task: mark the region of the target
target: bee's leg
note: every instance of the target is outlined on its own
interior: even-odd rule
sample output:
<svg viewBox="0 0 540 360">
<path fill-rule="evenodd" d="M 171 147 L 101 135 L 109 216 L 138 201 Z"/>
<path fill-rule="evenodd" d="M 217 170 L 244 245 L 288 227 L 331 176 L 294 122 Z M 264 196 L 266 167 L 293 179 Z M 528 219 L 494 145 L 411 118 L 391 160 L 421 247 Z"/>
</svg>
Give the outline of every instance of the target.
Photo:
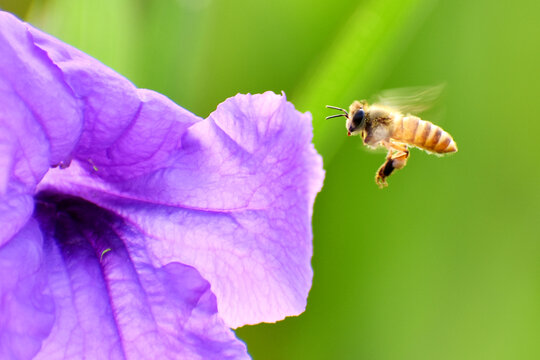
<svg viewBox="0 0 540 360">
<path fill-rule="evenodd" d="M 392 163 L 393 160 L 391 158 L 392 154 L 392 150 L 389 150 L 388 156 L 387 156 L 386 160 L 377 171 L 376 173 L 375 180 L 376 183 L 381 189 L 387 186 L 386 177 L 390 175 L 391 174 L 393 170 Z"/>
<path fill-rule="evenodd" d="M 381 188 L 388 186 L 386 178 L 390 176 L 394 170 L 403 168 L 406 164 L 407 160 L 409 156 L 409 151 L 406 145 L 399 144 L 393 143 L 383 143 L 389 150 L 385 163 L 379 168 L 376 174 L 375 181 L 377 185 Z"/>
</svg>

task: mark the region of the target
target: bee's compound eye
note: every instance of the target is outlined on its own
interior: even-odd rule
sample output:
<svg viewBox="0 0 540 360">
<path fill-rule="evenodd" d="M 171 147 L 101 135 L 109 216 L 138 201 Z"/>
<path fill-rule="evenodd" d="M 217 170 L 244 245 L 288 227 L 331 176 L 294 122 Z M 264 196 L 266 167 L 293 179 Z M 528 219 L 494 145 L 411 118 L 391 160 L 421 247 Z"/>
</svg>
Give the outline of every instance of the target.
<svg viewBox="0 0 540 360">
<path fill-rule="evenodd" d="M 352 121 L 355 126 L 356 127 L 361 126 L 363 122 L 365 114 L 364 110 L 363 109 L 359 109 L 354 115 Z"/>
</svg>

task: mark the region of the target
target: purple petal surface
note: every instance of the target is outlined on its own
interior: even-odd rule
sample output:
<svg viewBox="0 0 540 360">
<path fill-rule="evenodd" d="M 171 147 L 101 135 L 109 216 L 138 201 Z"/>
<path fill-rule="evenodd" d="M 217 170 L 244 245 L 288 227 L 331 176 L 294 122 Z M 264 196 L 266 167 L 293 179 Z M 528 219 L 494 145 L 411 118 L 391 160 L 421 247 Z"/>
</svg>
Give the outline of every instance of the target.
<svg viewBox="0 0 540 360">
<path fill-rule="evenodd" d="M 73 97 L 70 89 L 60 81 L 61 73 L 56 67 L 51 65 L 44 53 L 29 40 L 25 25 L 9 14 L 0 11 L 0 79 L 0 226 L 3 230 L 0 234 L 0 246 L 6 242 L 24 226 L 30 217 L 33 206 L 32 196 L 36 185 L 46 172 L 51 164 L 61 161 L 76 143 L 82 121 L 78 113 L 77 102 Z"/>
<path fill-rule="evenodd" d="M 0 248 L 0 359 L 29 359 L 39 350 L 41 343 L 48 335 L 55 320 L 55 312 L 53 300 L 47 289 L 47 275 L 42 266 L 43 260 L 43 239 L 36 220 L 31 220 L 8 242 Z"/>
<path fill-rule="evenodd" d="M 135 224 L 143 232 L 155 240 L 148 244 L 155 266 L 177 261 L 197 268 L 203 277 L 209 281 L 217 298 L 219 312 L 229 326 L 234 327 L 266 321 L 270 322 L 303 312 L 311 285 L 312 273 L 310 262 L 312 253 L 311 214 L 314 198 L 322 185 L 323 175 L 321 159 L 311 145 L 311 131 L 310 116 L 299 113 L 283 96 L 267 93 L 260 95 L 238 95 L 222 104 L 209 118 L 190 127 L 181 140 L 182 147 L 170 152 L 173 159 L 166 167 L 118 184 L 104 184 L 100 177 L 75 164 L 68 169 L 49 172 L 43 183 L 67 193 L 76 193 L 114 211 Z"/>
<path fill-rule="evenodd" d="M 119 182 L 162 167 L 170 160 L 170 151 L 180 146 L 180 139 L 183 133 L 188 127 L 202 119 L 175 104 L 164 96 L 153 91 L 135 88 L 131 82 L 89 56 L 34 28 L 28 27 L 29 34 L 37 47 L 49 56 L 49 61 L 60 69 L 63 79 L 79 100 L 84 123 L 76 148 L 72 151 L 71 158 L 81 160 L 88 169 L 97 168 L 101 170 L 98 175 L 106 181 Z"/>
<path fill-rule="evenodd" d="M 15 275 L 15 282 L 1 280 L 0 297 L 9 299 L 0 310 L 0 355 L 19 359 L 38 358 L 192 358 L 238 359 L 248 357 L 244 344 L 237 339 L 229 327 L 279 320 L 303 312 L 311 284 L 311 218 L 314 199 L 323 183 L 322 160 L 311 144 L 311 115 L 300 113 L 283 97 L 270 92 L 259 95 L 239 95 L 224 102 L 204 121 L 156 92 L 136 88 L 126 79 L 89 56 L 0 11 L 0 186 L 0 272 Z M 23 333 L 18 326 L 27 326 Z"/>
<path fill-rule="evenodd" d="M 49 285 L 57 310 L 55 323 L 50 335 L 44 342 L 37 359 L 103 358 L 110 359 L 234 359 L 248 358 L 245 345 L 236 339 L 233 332 L 227 328 L 217 314 L 215 296 L 210 292 L 209 285 L 194 268 L 178 263 L 170 263 L 162 267 L 154 267 L 149 262 L 146 247 L 147 238 L 113 214 L 81 199 L 41 193 L 36 214 L 45 235 L 45 256 L 48 260 L 44 265 L 49 277 Z"/>
</svg>

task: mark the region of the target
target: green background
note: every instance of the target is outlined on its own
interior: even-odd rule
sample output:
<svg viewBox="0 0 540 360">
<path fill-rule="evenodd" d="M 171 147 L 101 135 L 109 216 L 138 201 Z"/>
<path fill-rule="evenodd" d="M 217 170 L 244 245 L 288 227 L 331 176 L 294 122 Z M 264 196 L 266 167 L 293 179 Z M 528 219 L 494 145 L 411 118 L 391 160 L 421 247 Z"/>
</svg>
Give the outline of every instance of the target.
<svg viewBox="0 0 540 360">
<path fill-rule="evenodd" d="M 537 0 L 508 2 L 484 0 L 471 1 L 389 0 L 355 1 L 273 0 L 159 0 L 66 0 L 32 1 L 0 1 L 1 6 L 97 58 L 132 80 L 136 85 L 164 93 L 180 105 L 205 118 L 223 100 L 240 92 L 284 91 L 299 110 L 312 112 L 316 147 L 324 158 L 326 182 L 316 201 L 313 221 L 314 235 L 314 279 L 305 314 L 278 323 L 245 327 L 237 330 L 254 359 L 540 359 L 540 172 L 539 168 L 540 104 L 540 4 Z M 442 159 L 413 149 L 408 166 L 389 178 L 390 187 L 380 191 L 374 183 L 374 172 L 384 160 L 384 153 L 365 150 L 358 137 L 348 138 L 342 119 L 325 121 L 323 117 L 335 113 L 324 108 L 326 104 L 347 107 L 355 99 L 368 98 L 382 89 L 446 83 L 443 101 L 428 117 L 453 135 L 460 152 Z"/>
</svg>

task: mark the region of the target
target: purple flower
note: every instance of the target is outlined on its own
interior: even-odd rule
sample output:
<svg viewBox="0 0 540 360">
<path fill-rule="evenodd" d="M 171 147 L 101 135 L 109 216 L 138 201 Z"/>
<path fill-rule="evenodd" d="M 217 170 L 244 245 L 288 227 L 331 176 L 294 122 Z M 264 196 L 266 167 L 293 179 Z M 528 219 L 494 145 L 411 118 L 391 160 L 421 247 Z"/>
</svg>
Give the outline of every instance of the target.
<svg viewBox="0 0 540 360">
<path fill-rule="evenodd" d="M 314 199 L 323 182 L 322 161 L 311 143 L 311 115 L 300 113 L 282 96 L 269 92 L 259 95 L 238 95 L 225 101 L 204 121 L 156 92 L 135 88 L 128 80 L 81 52 L 1 11 L 0 14 L 0 359 L 99 359 L 211 359 L 248 358 L 246 348 L 230 328 L 262 322 L 273 322 L 303 312 L 311 282 L 311 218 Z"/>
</svg>

